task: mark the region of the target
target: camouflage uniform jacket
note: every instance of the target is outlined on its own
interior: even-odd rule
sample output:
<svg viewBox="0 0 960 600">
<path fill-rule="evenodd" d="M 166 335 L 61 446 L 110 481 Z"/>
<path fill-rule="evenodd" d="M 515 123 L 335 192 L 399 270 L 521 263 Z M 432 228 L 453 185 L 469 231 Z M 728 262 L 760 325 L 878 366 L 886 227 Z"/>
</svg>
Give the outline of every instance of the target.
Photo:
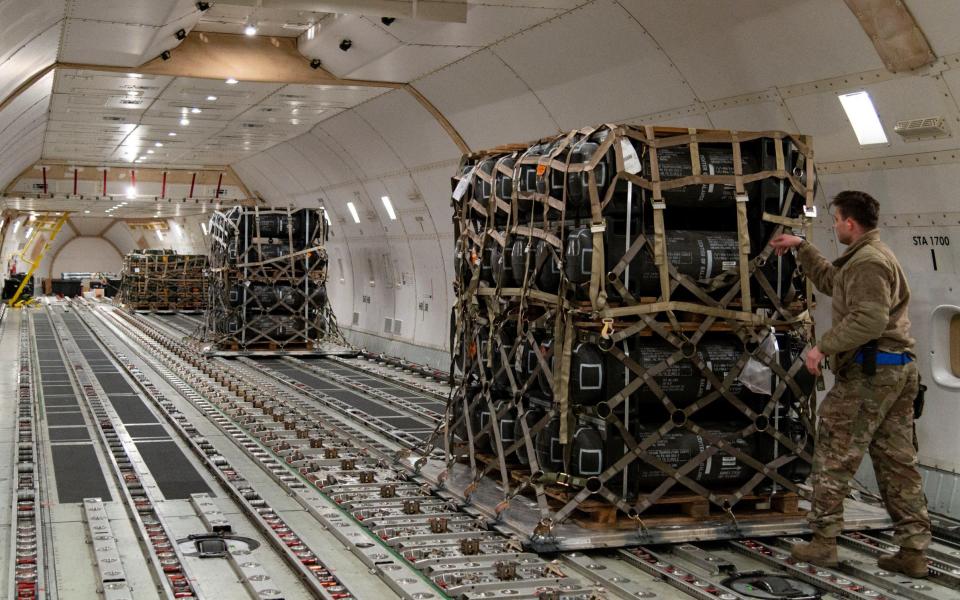
<svg viewBox="0 0 960 600">
<path fill-rule="evenodd" d="M 910 336 L 908 310 L 910 291 L 906 278 L 899 263 L 889 247 L 880 240 L 878 230 L 871 230 L 850 245 L 842 255 L 831 263 L 811 244 L 805 241 L 798 248 L 797 257 L 804 271 L 820 292 L 832 296 L 833 325 L 820 339 L 817 346 L 825 354 L 831 357 L 831 364 L 835 372 L 849 364 L 859 347 L 871 340 L 877 339 L 880 351 L 897 353 L 906 352 L 913 356 L 914 339 Z"/>
</svg>

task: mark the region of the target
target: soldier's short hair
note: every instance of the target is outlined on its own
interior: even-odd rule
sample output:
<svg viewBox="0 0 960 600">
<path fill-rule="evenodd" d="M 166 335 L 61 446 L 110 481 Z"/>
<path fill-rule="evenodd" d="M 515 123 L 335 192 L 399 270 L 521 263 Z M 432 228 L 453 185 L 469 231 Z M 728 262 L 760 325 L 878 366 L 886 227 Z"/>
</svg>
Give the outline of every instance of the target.
<svg viewBox="0 0 960 600">
<path fill-rule="evenodd" d="M 879 204 L 877 200 L 865 192 L 854 190 L 846 190 L 837 194 L 831 202 L 831 206 L 837 208 L 842 218 L 851 218 L 867 230 L 871 230 L 877 227 L 879 218 Z"/>
</svg>

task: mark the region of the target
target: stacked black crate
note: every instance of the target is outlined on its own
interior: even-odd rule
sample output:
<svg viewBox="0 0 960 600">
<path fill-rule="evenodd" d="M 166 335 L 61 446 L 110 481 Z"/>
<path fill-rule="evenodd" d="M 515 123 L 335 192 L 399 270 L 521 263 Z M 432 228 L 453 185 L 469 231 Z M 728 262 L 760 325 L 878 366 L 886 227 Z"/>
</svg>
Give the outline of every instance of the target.
<svg viewBox="0 0 960 600">
<path fill-rule="evenodd" d="M 785 228 L 806 231 L 805 209 L 813 197 L 812 159 L 808 138 L 775 132 L 747 133 L 607 126 L 580 130 L 525 146 L 466 156 L 453 186 L 459 266 L 453 324 L 454 364 L 464 377 L 450 404 L 450 459 L 469 462 L 475 483 L 490 475 L 499 479 L 506 498 L 522 489 L 535 489 L 540 497 L 559 486 L 568 491 L 561 506 L 540 504 L 543 518 L 552 522 L 568 518 L 588 501 L 601 500 L 635 518 L 672 491 L 693 493 L 726 510 L 753 494 L 799 490 L 810 462 L 812 379 L 804 374 L 800 355 L 812 339 L 807 290 L 789 256 L 777 258 L 766 243 Z"/>
<path fill-rule="evenodd" d="M 201 255 L 179 254 L 173 250 L 145 249 L 132 252 L 125 256 L 119 290 L 119 301 L 132 310 L 145 311 L 184 311 L 191 312 L 203 310 L 207 300 L 206 279 L 207 256 Z"/>
<path fill-rule="evenodd" d="M 315 350 L 318 343 L 328 340 L 342 340 L 326 295 L 327 255 L 324 245 L 328 232 L 322 209 L 236 207 L 225 212 L 216 212 L 209 222 L 211 271 L 208 308 L 205 321 L 207 338 L 220 350 Z"/>
</svg>

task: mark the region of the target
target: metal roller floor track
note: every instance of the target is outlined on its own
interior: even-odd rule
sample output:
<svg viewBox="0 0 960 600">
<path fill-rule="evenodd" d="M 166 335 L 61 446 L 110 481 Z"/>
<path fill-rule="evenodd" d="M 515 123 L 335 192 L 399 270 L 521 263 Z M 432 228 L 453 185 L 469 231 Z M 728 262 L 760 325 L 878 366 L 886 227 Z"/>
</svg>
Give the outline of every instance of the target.
<svg viewBox="0 0 960 600">
<path fill-rule="evenodd" d="M 778 598 L 939 599 L 960 598 L 950 570 L 960 565 L 945 539 L 927 580 L 911 580 L 877 570 L 874 555 L 889 552 L 881 534 L 866 534 L 879 543 L 869 543 L 853 534 L 844 539 L 839 569 L 819 569 L 789 559 L 788 548 L 795 538 L 784 537 L 632 547 L 627 549 L 537 554 L 501 524 L 456 497 L 450 490 L 422 476 L 424 469 L 409 450 L 429 442 L 413 434 L 429 431 L 442 395 L 398 382 L 396 377 L 385 380 L 372 370 L 358 370 L 350 359 L 207 359 L 171 331 L 142 318 L 98 307 L 88 313 L 138 343 L 143 355 L 162 365 L 187 397 L 255 458 L 301 502 L 314 507 L 318 523 L 346 529 L 342 539 L 352 553 L 370 559 L 371 568 L 401 597 L 506 598 L 566 599 L 611 598 Z M 428 581 L 432 587 L 418 589 L 417 581 Z M 396 575 L 409 567 L 418 575 Z M 354 535 L 357 525 L 367 532 Z"/>
</svg>

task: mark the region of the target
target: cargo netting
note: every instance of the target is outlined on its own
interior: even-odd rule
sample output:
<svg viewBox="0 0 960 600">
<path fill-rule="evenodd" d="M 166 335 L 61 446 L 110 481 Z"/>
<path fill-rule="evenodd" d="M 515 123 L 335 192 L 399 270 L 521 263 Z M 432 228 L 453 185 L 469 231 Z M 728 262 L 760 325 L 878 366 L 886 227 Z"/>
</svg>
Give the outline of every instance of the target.
<svg viewBox="0 0 960 600">
<path fill-rule="evenodd" d="M 133 310 L 144 311 L 202 311 L 206 305 L 207 295 L 205 270 L 207 266 L 207 256 L 201 255 L 179 254 L 171 250 L 152 250 L 148 249 L 131 252 L 124 257 L 118 301 Z"/>
<path fill-rule="evenodd" d="M 812 459 L 815 384 L 801 357 L 815 337 L 809 306 L 811 291 L 791 255 L 777 257 L 767 242 L 781 232 L 807 233 L 815 188 L 810 138 L 778 132 L 745 132 L 608 125 L 464 156 L 452 182 L 456 254 L 456 302 L 451 321 L 452 381 L 461 377 L 448 402 L 445 425 L 431 444 L 444 444 L 449 469 L 467 464 L 473 480 L 462 493 L 469 498 L 483 479 L 494 478 L 502 492 L 501 512 L 521 493 L 537 501 L 541 533 L 562 522 L 607 507 L 606 527 L 641 527 L 649 511 L 682 493 L 706 500 L 717 513 L 732 518 L 738 503 L 761 498 L 807 497 L 803 487 Z"/>
<path fill-rule="evenodd" d="M 327 254 L 324 245 L 328 232 L 322 209 L 237 207 L 228 211 L 214 213 L 209 223 L 210 251 L 210 278 L 207 309 L 201 338 L 221 350 L 314 350 L 321 341 L 346 345 L 327 298 Z"/>
</svg>

